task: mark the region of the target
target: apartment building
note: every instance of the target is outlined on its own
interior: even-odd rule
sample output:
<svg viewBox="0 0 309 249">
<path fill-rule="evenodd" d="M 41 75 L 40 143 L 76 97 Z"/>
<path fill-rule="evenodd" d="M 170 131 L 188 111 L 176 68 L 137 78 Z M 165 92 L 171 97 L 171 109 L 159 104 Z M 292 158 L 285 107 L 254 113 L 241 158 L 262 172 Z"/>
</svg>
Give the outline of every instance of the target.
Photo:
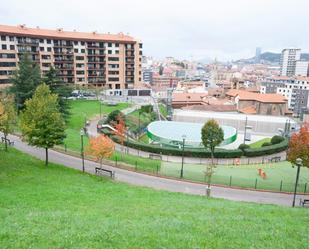
<svg viewBox="0 0 309 249">
<path fill-rule="evenodd" d="M 282 76 L 278 77 L 267 78 L 261 83 L 261 87 L 260 92 L 265 94 L 270 93 L 275 93 L 280 94 L 286 98 L 288 102 L 288 108 L 293 111 L 294 115 L 299 115 L 304 108 L 309 108 L 309 98 L 308 100 L 309 94 L 309 77 L 298 76 L 296 77 L 289 77 Z"/>
<path fill-rule="evenodd" d="M 281 66 L 280 71 L 281 76 L 293 76 L 295 75 L 296 61 L 300 60 L 301 53 L 301 49 L 283 49 L 281 54 L 280 63 Z"/>
<path fill-rule="evenodd" d="M 77 84 L 87 86 L 92 86 L 105 87 L 111 89 L 124 89 L 133 88 L 142 81 L 141 65 L 142 53 L 142 43 L 134 38 L 123 33 L 115 34 L 100 34 L 96 32 L 88 33 L 73 31 L 63 31 L 62 29 L 52 30 L 38 28 L 29 28 L 24 25 L 14 26 L 0 25 L 0 87 L 8 85 L 10 76 L 18 65 L 18 61 L 23 53 L 27 53 L 31 56 L 32 60 L 39 64 L 43 76 L 48 71 L 51 66 L 57 68 L 60 79 L 69 84 Z"/>
<path fill-rule="evenodd" d="M 305 77 L 309 76 L 309 61 L 296 61 L 295 75 L 298 76 L 305 76 Z"/>
</svg>

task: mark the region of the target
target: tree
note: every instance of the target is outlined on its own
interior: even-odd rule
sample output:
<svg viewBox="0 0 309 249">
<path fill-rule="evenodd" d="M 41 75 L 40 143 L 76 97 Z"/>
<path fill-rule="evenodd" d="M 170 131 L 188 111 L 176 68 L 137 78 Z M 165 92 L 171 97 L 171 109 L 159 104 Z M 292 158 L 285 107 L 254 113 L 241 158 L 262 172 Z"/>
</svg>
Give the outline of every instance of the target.
<svg viewBox="0 0 309 249">
<path fill-rule="evenodd" d="M 115 130 L 114 134 L 119 137 L 120 141 L 121 146 L 122 144 L 122 149 L 121 149 L 123 153 L 123 147 L 125 139 L 126 131 L 127 133 L 126 128 L 126 126 L 124 120 L 120 114 L 117 118 L 117 122 L 114 126 Z"/>
<path fill-rule="evenodd" d="M 16 113 L 15 108 L 14 99 L 13 95 L 8 95 L 4 94 L 1 96 L 0 103 L 0 131 L 4 134 L 5 146 L 5 148 L 6 152 L 8 148 L 7 143 L 7 137 L 9 133 L 13 132 L 15 124 L 16 124 Z"/>
<path fill-rule="evenodd" d="M 21 129 L 23 137 L 27 141 L 29 145 L 45 148 L 46 156 L 45 164 L 48 165 L 48 149 L 53 147 L 55 145 L 62 144 L 65 137 L 65 124 L 62 116 L 59 110 L 58 100 L 58 96 L 56 94 L 52 94 L 49 88 L 46 84 L 41 84 L 43 85 L 38 86 L 34 94 L 33 98 L 26 101 L 25 104 L 25 108 L 21 115 Z"/>
<path fill-rule="evenodd" d="M 121 118 L 123 121 L 124 119 L 125 118 L 123 113 L 122 112 L 118 110 L 115 110 L 110 113 L 109 114 L 106 121 L 107 123 L 113 125 L 117 123 L 118 123 L 118 119 Z"/>
<path fill-rule="evenodd" d="M 57 71 L 54 67 L 50 67 L 49 71 L 45 74 L 44 79 L 44 83 L 46 83 L 50 88 L 51 92 L 58 95 L 58 100 L 60 111 L 62 114 L 66 122 L 68 119 L 70 114 L 69 110 L 70 108 L 69 103 L 67 98 L 71 95 L 72 91 L 72 88 L 64 83 L 57 75 Z"/>
<path fill-rule="evenodd" d="M 41 76 L 39 67 L 36 63 L 32 61 L 29 54 L 23 54 L 20 61 L 18 65 L 18 69 L 14 71 L 14 72 L 11 78 L 12 86 L 10 90 L 15 96 L 15 101 L 18 112 L 24 108 L 24 104 L 26 100 L 31 98 L 34 92 L 37 87 L 41 82 Z"/>
<path fill-rule="evenodd" d="M 102 168 L 102 161 L 103 159 L 111 157 L 115 149 L 115 145 L 113 141 L 108 137 L 104 135 L 99 135 L 99 136 L 92 138 L 90 138 L 89 145 L 86 150 L 86 153 L 89 155 L 94 156 L 99 163 L 100 163 L 100 167 Z"/>
<path fill-rule="evenodd" d="M 224 139 L 224 133 L 222 129 L 214 119 L 207 121 L 202 128 L 201 133 L 202 138 L 202 142 L 204 146 L 206 149 L 210 149 L 211 155 L 211 165 L 208 165 L 206 169 L 205 175 L 207 178 L 207 182 L 208 186 L 207 191 L 207 195 L 209 198 L 210 194 L 210 189 L 211 179 L 214 172 L 213 167 L 214 169 L 214 153 L 215 147 L 219 145 Z"/>
<path fill-rule="evenodd" d="M 304 123 L 300 129 L 299 132 L 295 133 L 292 135 L 289 143 L 289 147 L 287 153 L 287 160 L 294 164 L 296 164 L 296 160 L 297 158 L 301 158 L 303 162 L 303 166 L 305 167 L 309 167 L 309 123 Z"/>
</svg>

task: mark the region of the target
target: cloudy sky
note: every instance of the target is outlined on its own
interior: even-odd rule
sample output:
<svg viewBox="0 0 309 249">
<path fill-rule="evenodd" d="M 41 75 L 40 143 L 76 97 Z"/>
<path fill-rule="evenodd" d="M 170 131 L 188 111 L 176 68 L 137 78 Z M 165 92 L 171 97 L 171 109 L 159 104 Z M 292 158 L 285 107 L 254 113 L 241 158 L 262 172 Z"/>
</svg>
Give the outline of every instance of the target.
<svg viewBox="0 0 309 249">
<path fill-rule="evenodd" d="M 65 30 L 96 31 L 103 33 L 111 32 L 115 33 L 122 32 L 127 33 L 142 40 L 144 44 L 144 54 L 160 58 L 167 56 L 199 60 L 206 58 L 212 59 L 216 57 L 220 60 L 227 60 L 251 57 L 255 52 L 255 47 L 260 46 L 263 50 L 279 52 L 283 47 L 300 47 L 305 52 L 309 52 L 309 34 L 308 30 L 309 18 L 309 0 L 303 0 L 172 0 L 97 0 L 93 1 L 77 0 L 73 1 L 65 0 L 29 0 L 25 1 L 10 0 L 1 2 L 0 9 L 0 23 L 12 25 L 25 24 L 29 27 L 36 27 L 56 29 L 61 27 Z"/>
</svg>

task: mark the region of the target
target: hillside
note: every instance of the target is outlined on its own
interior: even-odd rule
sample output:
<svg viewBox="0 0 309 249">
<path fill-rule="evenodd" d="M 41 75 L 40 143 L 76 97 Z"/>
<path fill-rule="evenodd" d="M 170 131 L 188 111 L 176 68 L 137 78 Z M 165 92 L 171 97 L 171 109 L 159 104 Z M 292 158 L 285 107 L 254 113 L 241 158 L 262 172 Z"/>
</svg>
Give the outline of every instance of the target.
<svg viewBox="0 0 309 249">
<path fill-rule="evenodd" d="M 12 149 L 8 154 L 0 150 L 0 201 L 0 248 L 180 248 L 301 248 L 308 243 L 308 209 L 298 209 L 285 208 L 269 205 L 260 205 L 234 202 L 160 191 L 126 185 L 86 174 L 58 165 L 50 164 L 47 168 L 41 161 Z"/>
<path fill-rule="evenodd" d="M 280 63 L 280 58 L 281 54 L 279 53 L 267 52 L 265 52 L 261 54 L 261 60 L 263 60 L 269 63 Z M 240 62 L 253 63 L 255 58 L 256 57 L 254 57 L 247 59 L 242 59 L 235 62 Z M 302 53 L 301 56 L 301 60 L 308 60 L 309 62 L 309 53 Z"/>
</svg>

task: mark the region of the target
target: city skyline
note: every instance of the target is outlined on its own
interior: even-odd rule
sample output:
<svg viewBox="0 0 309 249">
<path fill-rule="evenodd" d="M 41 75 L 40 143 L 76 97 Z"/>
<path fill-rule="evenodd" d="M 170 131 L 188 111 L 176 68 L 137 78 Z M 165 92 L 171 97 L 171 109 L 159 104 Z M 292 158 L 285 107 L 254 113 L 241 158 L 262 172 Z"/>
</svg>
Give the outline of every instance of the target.
<svg viewBox="0 0 309 249">
<path fill-rule="evenodd" d="M 280 53 L 283 48 L 290 47 L 299 47 L 304 52 L 309 51 L 309 37 L 302 30 L 302 24 L 307 22 L 309 18 L 305 13 L 309 6 L 308 2 L 301 0 L 296 0 L 297 4 L 291 6 L 288 2 L 275 0 L 271 1 L 250 1 L 238 0 L 233 2 L 221 0 L 214 2 L 196 0 L 186 3 L 172 0 L 167 2 L 161 0 L 147 3 L 139 0 L 126 1 L 118 0 L 112 2 L 102 1 L 92 1 L 90 5 L 78 0 L 73 3 L 56 0 L 51 5 L 44 1 L 31 0 L 26 2 L 13 1 L 2 3 L 0 10 L 0 24 L 9 25 L 26 24 L 29 28 L 38 26 L 48 29 L 62 28 L 66 30 L 74 30 L 89 32 L 96 31 L 100 33 L 113 33 L 124 32 L 143 40 L 145 55 L 160 58 L 171 56 L 181 59 L 206 60 L 216 59 L 223 61 L 254 57 L 256 47 L 262 47 L 263 51 L 272 51 Z"/>
</svg>

